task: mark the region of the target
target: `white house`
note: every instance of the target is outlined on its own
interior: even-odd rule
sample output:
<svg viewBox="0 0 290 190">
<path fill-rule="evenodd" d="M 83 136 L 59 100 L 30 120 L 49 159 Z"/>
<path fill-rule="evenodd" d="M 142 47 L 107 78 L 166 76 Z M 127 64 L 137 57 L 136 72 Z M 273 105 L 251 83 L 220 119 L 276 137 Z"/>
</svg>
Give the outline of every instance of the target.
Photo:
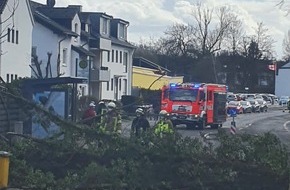
<svg viewBox="0 0 290 190">
<path fill-rule="evenodd" d="M 136 48 L 127 41 L 127 29 L 129 22 L 119 19 L 114 18 L 106 13 L 94 12 L 80 12 L 82 22 L 89 19 L 90 27 L 89 33 L 91 38 L 92 39 L 97 39 L 97 41 L 91 40 L 90 45 L 90 51 L 93 51 L 96 56 L 92 64 L 92 68 L 90 78 L 92 89 L 92 94 L 100 99 L 120 100 L 123 95 L 131 95 L 132 81 L 132 71 L 133 53 Z"/>
<path fill-rule="evenodd" d="M 34 23 L 34 19 L 29 5 L 29 0 L 0 0 L 0 29 L 1 33 L 0 54 L 0 71 L 2 79 L 6 82 L 11 82 L 11 81 L 20 77 L 30 77 L 31 75 L 30 62 L 31 64 L 31 53 L 32 35 L 32 31 Z"/>
<path fill-rule="evenodd" d="M 111 16 L 104 13 L 94 12 L 82 12 L 82 7 L 78 5 L 70 5 L 67 7 L 54 7 L 54 3 L 45 5 L 34 2 L 31 2 L 33 13 L 36 23 L 33 29 L 33 54 L 35 58 L 33 68 L 33 76 L 37 76 L 41 69 L 41 78 L 64 76 L 88 78 L 88 84 L 78 84 L 82 95 L 91 95 L 100 99 L 120 100 L 122 95 L 130 95 L 132 82 L 132 58 L 135 47 L 127 42 L 127 28 L 129 23 L 121 19 L 115 19 Z M 50 65 L 47 70 L 48 53 L 51 54 Z M 42 62 L 40 69 L 37 69 L 35 61 Z"/>
<path fill-rule="evenodd" d="M 95 55 L 88 50 L 88 41 L 81 39 L 81 22 L 78 14 L 82 6 L 53 7 L 53 4 L 43 5 L 35 2 L 31 2 L 33 13 L 36 23 L 33 29 L 33 39 L 32 48 L 33 46 L 32 54 L 34 58 L 32 76 L 39 78 L 66 77 L 80 77 L 89 78 L 89 68 L 90 62 Z M 79 86 L 82 95 L 89 95 L 89 84 L 80 84 Z M 48 54 L 50 54 L 50 65 L 47 64 L 49 58 Z M 39 70 L 37 67 L 37 62 L 41 64 Z"/>
<path fill-rule="evenodd" d="M 275 80 L 275 95 L 280 97 L 281 96 L 290 96 L 290 83 L 289 79 L 290 73 L 290 63 L 288 63 L 278 69 L 277 74 Z"/>
</svg>

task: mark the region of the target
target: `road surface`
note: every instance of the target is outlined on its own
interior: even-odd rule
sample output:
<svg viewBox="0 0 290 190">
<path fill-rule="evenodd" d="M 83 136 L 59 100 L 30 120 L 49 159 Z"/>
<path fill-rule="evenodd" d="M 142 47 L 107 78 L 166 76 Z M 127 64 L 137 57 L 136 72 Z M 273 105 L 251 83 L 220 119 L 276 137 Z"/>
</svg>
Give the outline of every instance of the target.
<svg viewBox="0 0 290 190">
<path fill-rule="evenodd" d="M 283 108 L 279 106 L 275 106 L 269 108 L 268 112 L 256 113 L 240 114 L 235 117 L 236 127 L 236 133 L 247 133 L 255 135 L 256 134 L 262 134 L 266 132 L 270 132 L 276 134 L 280 138 L 282 142 L 290 147 L 290 114 L 287 109 L 287 111 L 283 111 Z M 197 138 L 201 138 L 201 134 L 213 134 L 213 135 L 217 133 L 217 129 L 213 129 L 207 128 L 203 130 L 189 130 L 185 128 L 186 127 L 181 125 L 177 127 L 180 134 L 185 137 Z M 124 120 L 123 123 L 123 135 L 129 137 L 131 124 L 132 120 Z M 222 130 L 230 131 L 231 124 L 232 118 L 228 117 L 227 121 L 223 125 Z M 156 121 L 152 120 L 151 119 L 150 123 L 153 127 Z"/>
</svg>

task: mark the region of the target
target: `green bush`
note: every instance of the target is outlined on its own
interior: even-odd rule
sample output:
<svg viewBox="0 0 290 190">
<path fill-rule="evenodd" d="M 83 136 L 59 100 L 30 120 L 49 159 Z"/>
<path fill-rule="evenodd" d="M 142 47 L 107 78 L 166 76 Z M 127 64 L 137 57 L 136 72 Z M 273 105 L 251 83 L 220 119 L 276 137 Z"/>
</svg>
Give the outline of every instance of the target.
<svg viewBox="0 0 290 190">
<path fill-rule="evenodd" d="M 220 131 L 214 146 L 209 146 L 197 139 L 183 138 L 177 134 L 171 135 L 161 139 L 150 134 L 140 139 L 119 137 L 97 133 L 94 129 L 83 127 L 75 132 L 72 128 L 65 132 L 65 138 L 56 140 L 48 139 L 43 141 L 27 140 L 22 140 L 21 143 L 10 146 L 1 141 L 1 147 L 12 153 L 9 179 L 11 187 L 25 187 L 41 189 L 166 189 L 199 189 L 203 190 L 220 189 L 250 189 L 288 189 L 288 158 L 286 149 L 275 135 L 269 133 L 259 136 L 242 135 L 230 136 Z"/>
</svg>

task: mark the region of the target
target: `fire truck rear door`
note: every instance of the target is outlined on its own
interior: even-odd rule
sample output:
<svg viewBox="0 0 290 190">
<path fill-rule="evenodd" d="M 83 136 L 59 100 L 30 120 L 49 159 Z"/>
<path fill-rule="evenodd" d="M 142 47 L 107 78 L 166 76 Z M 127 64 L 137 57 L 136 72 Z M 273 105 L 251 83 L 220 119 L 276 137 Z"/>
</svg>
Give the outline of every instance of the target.
<svg viewBox="0 0 290 190">
<path fill-rule="evenodd" d="M 214 106 L 213 104 L 214 110 L 214 123 L 221 123 L 226 121 L 226 116 L 227 118 L 226 111 L 226 93 L 216 92 L 214 94 Z"/>
</svg>

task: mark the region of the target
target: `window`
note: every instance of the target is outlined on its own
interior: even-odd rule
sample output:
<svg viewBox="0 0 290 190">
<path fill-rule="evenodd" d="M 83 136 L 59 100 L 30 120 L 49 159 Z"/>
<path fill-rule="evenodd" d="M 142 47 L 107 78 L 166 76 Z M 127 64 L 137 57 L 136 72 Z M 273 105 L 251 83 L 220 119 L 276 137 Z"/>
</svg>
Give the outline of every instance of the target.
<svg viewBox="0 0 290 190">
<path fill-rule="evenodd" d="M 90 33 L 90 25 L 89 24 L 85 24 L 85 31 L 89 33 Z"/>
<path fill-rule="evenodd" d="M 122 39 L 126 39 L 126 28 L 124 24 L 119 24 L 119 38 Z"/>
<path fill-rule="evenodd" d="M 74 28 L 75 33 L 78 33 L 78 25 L 79 24 L 75 23 Z"/>
<path fill-rule="evenodd" d="M 7 41 L 10 42 L 11 38 L 11 30 L 12 29 L 8 28 L 7 33 Z"/>
<path fill-rule="evenodd" d="M 120 78 L 119 80 L 119 91 L 121 91 L 122 87 L 122 82 Z"/>
<path fill-rule="evenodd" d="M 78 66 L 79 62 L 79 60 L 80 59 L 76 58 L 75 61 L 76 66 L 75 69 L 76 67 L 75 76 L 78 76 L 78 70 L 79 64 Z"/>
<path fill-rule="evenodd" d="M 18 79 L 18 75 L 16 73 L 15 75 L 15 79 Z"/>
<path fill-rule="evenodd" d="M 115 90 L 114 89 L 114 80 L 115 79 L 111 78 L 111 91 Z"/>
<path fill-rule="evenodd" d="M 127 95 L 127 79 L 123 79 L 124 85 L 124 93 L 122 94 Z"/>
<path fill-rule="evenodd" d="M 10 75 L 11 79 L 10 77 L 11 81 L 12 82 L 14 78 L 14 75 L 12 74 Z"/>
<path fill-rule="evenodd" d="M 112 56 L 111 61 L 114 62 L 114 50 L 112 50 Z"/>
<path fill-rule="evenodd" d="M 107 83 L 107 91 L 111 90 L 109 88 L 109 80 Z"/>
<path fill-rule="evenodd" d="M 15 32 L 13 28 L 11 32 L 12 39 L 12 43 L 14 43 L 15 37 Z"/>
<path fill-rule="evenodd" d="M 107 61 L 110 62 L 110 52 L 108 50 L 107 55 Z"/>
<path fill-rule="evenodd" d="M 120 63 L 122 63 L 122 51 L 120 51 Z"/>
<path fill-rule="evenodd" d="M 7 74 L 6 75 L 6 82 L 9 83 L 9 76 L 11 75 Z"/>
<path fill-rule="evenodd" d="M 19 38 L 19 32 L 20 31 L 16 30 L 16 44 L 20 43 L 19 42 L 18 40 Z"/>
<path fill-rule="evenodd" d="M 118 63 L 118 50 L 116 50 L 116 63 Z"/>
<path fill-rule="evenodd" d="M 63 51 L 63 64 L 66 65 L 67 61 L 67 48 L 64 48 Z"/>
<path fill-rule="evenodd" d="M 123 64 L 125 67 L 125 72 L 128 72 L 128 67 L 127 69 L 128 65 L 128 54 L 126 51 L 124 54 L 124 60 Z"/>
<path fill-rule="evenodd" d="M 102 25 L 102 34 L 107 34 L 108 32 L 108 20 L 104 18 L 101 19 Z"/>
</svg>

